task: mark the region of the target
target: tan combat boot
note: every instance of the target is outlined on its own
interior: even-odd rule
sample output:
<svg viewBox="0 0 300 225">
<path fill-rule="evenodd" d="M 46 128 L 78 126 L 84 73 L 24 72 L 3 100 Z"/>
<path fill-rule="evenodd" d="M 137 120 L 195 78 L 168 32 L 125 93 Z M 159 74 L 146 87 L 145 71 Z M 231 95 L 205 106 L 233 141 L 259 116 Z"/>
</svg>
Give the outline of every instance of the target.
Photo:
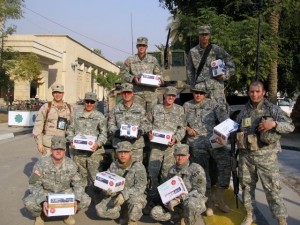
<svg viewBox="0 0 300 225">
<path fill-rule="evenodd" d="M 231 210 L 230 209 L 226 204 L 224 200 L 224 189 L 222 189 L 218 188 L 216 191 L 216 203 L 218 204 L 219 208 L 222 212 L 227 213 Z"/>
<path fill-rule="evenodd" d="M 137 225 L 137 222 L 132 220 L 131 219 L 128 223 L 128 225 Z"/>
<path fill-rule="evenodd" d="M 209 194 L 208 196 L 207 203 L 206 216 L 207 216 L 209 217 L 214 215 L 213 208 L 214 210 L 214 204 L 212 198 L 212 194 Z"/>
<path fill-rule="evenodd" d="M 70 225 L 74 225 L 76 221 L 75 221 L 74 217 L 70 215 L 70 216 L 65 217 L 63 221 L 64 221 L 65 224 Z"/>
<path fill-rule="evenodd" d="M 276 220 L 278 220 L 278 225 L 287 225 L 287 222 L 285 217 L 280 217 Z"/>
<path fill-rule="evenodd" d="M 35 225 L 44 225 L 44 220 L 43 216 L 39 216 L 37 217 L 36 218 L 34 224 Z"/>
<path fill-rule="evenodd" d="M 243 221 L 240 225 L 251 225 L 254 221 L 255 223 L 256 219 L 255 214 L 251 211 L 247 211 L 247 214 Z"/>
</svg>

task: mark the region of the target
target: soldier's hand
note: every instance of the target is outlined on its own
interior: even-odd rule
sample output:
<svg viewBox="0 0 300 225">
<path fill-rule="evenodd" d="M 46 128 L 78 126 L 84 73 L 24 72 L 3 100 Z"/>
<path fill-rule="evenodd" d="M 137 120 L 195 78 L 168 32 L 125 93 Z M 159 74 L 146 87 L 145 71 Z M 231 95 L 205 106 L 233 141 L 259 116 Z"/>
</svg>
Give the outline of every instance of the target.
<svg viewBox="0 0 300 225">
<path fill-rule="evenodd" d="M 176 138 L 174 137 L 172 137 L 171 140 L 168 145 L 169 147 L 173 146 L 176 142 Z"/>
<path fill-rule="evenodd" d="M 100 146 L 96 143 L 91 147 L 92 152 L 93 151 L 96 151 Z"/>
<path fill-rule="evenodd" d="M 70 147 L 73 149 L 75 149 L 75 146 L 72 141 L 70 144 Z"/>
<path fill-rule="evenodd" d="M 42 204 L 44 214 L 48 217 L 48 204 L 46 200 L 44 203 L 43 201 L 43 206 Z"/>
<path fill-rule="evenodd" d="M 125 201 L 125 200 L 122 194 L 121 193 L 119 194 L 118 195 L 114 202 L 116 208 L 116 206 L 121 206 Z"/>
<path fill-rule="evenodd" d="M 139 76 L 135 76 L 134 79 L 135 84 L 139 85 L 140 83 L 140 77 Z"/>
<path fill-rule="evenodd" d="M 186 130 L 189 136 L 193 137 L 196 136 L 197 133 L 193 128 L 187 127 L 186 126 Z"/>
<path fill-rule="evenodd" d="M 180 199 L 178 198 L 176 198 L 172 200 L 168 203 L 167 207 L 170 211 L 174 211 L 174 207 L 180 204 Z"/>
<path fill-rule="evenodd" d="M 272 120 L 267 120 L 263 119 L 261 123 L 259 123 L 258 130 L 261 132 L 267 132 L 267 131 L 272 129 L 276 127 L 276 122 Z"/>
<path fill-rule="evenodd" d="M 153 138 L 153 135 L 151 130 L 148 134 L 149 141 L 150 140 L 154 139 Z"/>
<path fill-rule="evenodd" d="M 115 131 L 114 136 L 114 137 L 119 138 L 120 138 L 120 129 L 119 129 Z"/>
<path fill-rule="evenodd" d="M 138 129 L 137 135 L 137 139 L 141 137 L 143 135 L 143 131 L 140 129 Z"/>
<path fill-rule="evenodd" d="M 40 153 L 44 153 L 45 149 L 43 145 L 38 145 L 37 148 Z"/>
<path fill-rule="evenodd" d="M 214 78 L 220 81 L 224 80 L 225 75 L 223 73 L 222 75 L 217 76 Z"/>
<path fill-rule="evenodd" d="M 75 200 L 74 205 L 74 211 L 76 215 L 76 213 L 78 208 L 78 204 L 77 200 Z"/>
</svg>

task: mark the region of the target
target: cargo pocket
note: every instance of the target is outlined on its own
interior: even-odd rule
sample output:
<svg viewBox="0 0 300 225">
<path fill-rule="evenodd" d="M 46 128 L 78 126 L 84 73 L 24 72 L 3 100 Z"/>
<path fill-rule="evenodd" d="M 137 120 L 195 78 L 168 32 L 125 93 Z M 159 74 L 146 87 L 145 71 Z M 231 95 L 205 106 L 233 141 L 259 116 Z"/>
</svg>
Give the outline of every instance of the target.
<svg viewBox="0 0 300 225">
<path fill-rule="evenodd" d="M 254 134 L 250 134 L 252 135 L 248 135 L 247 138 L 249 147 L 251 151 L 257 151 L 259 149 L 257 140 L 257 136 Z"/>
<path fill-rule="evenodd" d="M 240 149 L 246 149 L 245 132 L 239 132 L 236 134 L 237 142 L 237 148 Z"/>
</svg>

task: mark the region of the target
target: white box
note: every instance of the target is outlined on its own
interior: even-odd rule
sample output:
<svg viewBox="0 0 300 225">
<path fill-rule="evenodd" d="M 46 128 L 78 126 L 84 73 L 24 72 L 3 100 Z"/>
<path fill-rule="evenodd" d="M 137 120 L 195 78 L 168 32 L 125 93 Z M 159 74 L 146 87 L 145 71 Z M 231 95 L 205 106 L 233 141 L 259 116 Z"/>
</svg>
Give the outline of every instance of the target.
<svg viewBox="0 0 300 225">
<path fill-rule="evenodd" d="M 217 59 L 219 60 L 215 60 L 211 62 L 211 67 L 213 76 L 216 77 L 214 76 L 219 76 L 226 73 L 226 68 L 225 64 L 223 60 Z"/>
<path fill-rule="evenodd" d="M 152 133 L 153 137 L 151 141 L 152 142 L 158 143 L 166 145 L 168 145 L 170 141 L 171 143 L 171 139 L 173 135 L 173 133 L 171 132 L 169 132 L 157 130 L 153 130 Z"/>
<path fill-rule="evenodd" d="M 127 124 L 121 124 L 120 132 L 120 136 L 135 137 L 136 139 L 138 131 L 138 126 L 135 126 Z"/>
<path fill-rule="evenodd" d="M 49 193 L 48 196 L 48 215 L 49 217 L 54 216 L 58 216 L 73 215 L 75 214 L 75 210 L 74 206 L 75 202 L 75 198 L 74 194 L 53 194 Z"/>
<path fill-rule="evenodd" d="M 213 133 L 217 136 L 221 137 L 221 141 L 223 145 L 227 145 L 227 141 L 230 134 L 230 133 L 235 131 L 238 130 L 239 126 L 239 124 L 234 121 L 230 119 L 227 119 L 218 125 L 214 127 Z"/>
<path fill-rule="evenodd" d="M 161 80 L 160 82 L 161 77 L 160 75 L 156 75 L 152 74 L 142 73 L 141 78 L 140 80 L 141 84 L 151 86 L 160 86 Z"/>
<path fill-rule="evenodd" d="M 122 191 L 124 188 L 125 182 L 125 178 L 122 177 L 108 171 L 104 171 L 96 174 L 96 178 L 94 182 L 94 185 L 104 190 L 108 190 L 109 189 L 113 191 L 111 192 L 115 192 Z"/>
<path fill-rule="evenodd" d="M 218 144 L 220 143 L 216 142 L 216 138 L 219 137 L 215 134 L 213 134 L 212 137 L 209 138 L 210 143 L 212 147 L 213 148 L 217 148 L 224 147 L 224 145 L 222 144 Z"/>
<path fill-rule="evenodd" d="M 88 135 L 76 135 L 73 140 L 73 143 L 75 147 L 75 149 L 90 151 L 92 151 L 91 149 L 92 147 L 95 143 L 97 139 L 97 137 L 96 136 Z"/>
<path fill-rule="evenodd" d="M 165 204 L 177 197 L 183 194 L 187 194 L 188 192 L 184 183 L 181 177 L 177 176 L 174 176 L 174 177 L 170 179 L 162 184 L 157 187 L 159 188 L 157 188 L 161 198 L 161 199 L 164 205 Z"/>
</svg>

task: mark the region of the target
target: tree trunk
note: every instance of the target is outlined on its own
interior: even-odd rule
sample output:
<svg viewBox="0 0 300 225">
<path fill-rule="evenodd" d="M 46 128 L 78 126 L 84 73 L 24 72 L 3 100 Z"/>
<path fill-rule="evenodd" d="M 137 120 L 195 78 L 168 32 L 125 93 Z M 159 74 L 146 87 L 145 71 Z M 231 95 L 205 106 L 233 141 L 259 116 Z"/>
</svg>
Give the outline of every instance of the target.
<svg viewBox="0 0 300 225">
<path fill-rule="evenodd" d="M 276 103 L 277 99 L 277 93 L 278 77 L 278 73 L 277 69 L 278 63 L 278 45 L 277 40 L 273 45 L 272 47 L 276 53 L 275 52 L 273 60 L 270 63 L 269 80 L 268 78 L 269 90 L 269 100 L 274 103 Z M 280 11 L 275 9 L 269 14 L 268 21 L 274 38 L 278 37 L 278 31 L 280 16 Z"/>
</svg>

